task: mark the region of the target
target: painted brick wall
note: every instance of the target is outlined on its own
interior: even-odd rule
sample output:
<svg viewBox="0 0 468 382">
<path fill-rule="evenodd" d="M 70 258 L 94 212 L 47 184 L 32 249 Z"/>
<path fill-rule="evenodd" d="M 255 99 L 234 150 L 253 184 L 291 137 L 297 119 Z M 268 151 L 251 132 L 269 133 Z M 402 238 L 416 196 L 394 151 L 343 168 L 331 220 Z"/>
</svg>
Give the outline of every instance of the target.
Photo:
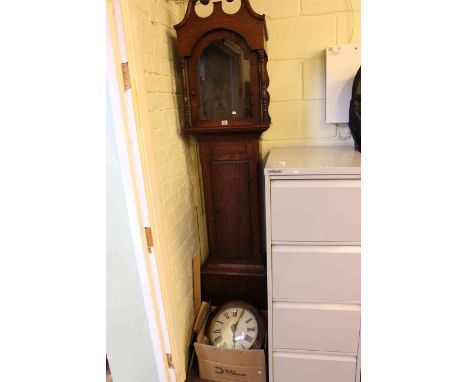
<svg viewBox="0 0 468 382">
<path fill-rule="evenodd" d="M 273 147 L 301 145 L 354 145 L 348 127 L 325 123 L 325 49 L 327 45 L 354 43 L 360 44 L 360 0 L 251 0 L 251 4 L 257 12 L 266 14 L 269 34 L 268 46 L 270 85 L 269 90 L 271 98 L 270 111 L 272 122 L 270 129 L 262 136 L 262 151 L 264 155 Z"/>
<path fill-rule="evenodd" d="M 172 27 L 183 17 L 181 5 L 172 0 L 135 0 L 133 11 L 137 13 L 138 27 L 138 37 L 144 70 L 150 121 L 153 134 L 153 141 L 157 171 L 157 178 L 162 207 L 161 213 L 164 218 L 160 235 L 164 235 L 168 248 L 162 255 L 167 257 L 169 264 L 168 280 L 173 322 L 176 329 L 176 343 L 179 348 L 172 351 L 186 356 L 182 361 L 186 364 L 191 331 L 194 319 L 193 298 L 192 257 L 200 252 L 206 244 L 201 244 L 197 214 L 199 199 L 196 147 L 193 139 L 185 136 L 181 132 L 179 117 L 181 111 L 177 61 L 175 57 L 175 31 Z"/>
</svg>

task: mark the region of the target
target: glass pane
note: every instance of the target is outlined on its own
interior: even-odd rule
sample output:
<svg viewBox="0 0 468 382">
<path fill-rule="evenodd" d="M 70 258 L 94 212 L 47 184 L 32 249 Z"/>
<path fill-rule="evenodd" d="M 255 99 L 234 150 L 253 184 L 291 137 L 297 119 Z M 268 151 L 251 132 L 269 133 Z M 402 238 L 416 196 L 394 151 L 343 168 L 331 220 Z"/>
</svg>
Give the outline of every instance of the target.
<svg viewBox="0 0 468 382">
<path fill-rule="evenodd" d="M 212 41 L 204 50 L 201 55 L 199 64 L 200 116 L 200 120 L 226 120 L 240 118 L 251 117 L 252 113 L 251 108 L 250 77 L 250 60 L 245 58 L 242 49 L 236 44 L 228 39 Z"/>
</svg>

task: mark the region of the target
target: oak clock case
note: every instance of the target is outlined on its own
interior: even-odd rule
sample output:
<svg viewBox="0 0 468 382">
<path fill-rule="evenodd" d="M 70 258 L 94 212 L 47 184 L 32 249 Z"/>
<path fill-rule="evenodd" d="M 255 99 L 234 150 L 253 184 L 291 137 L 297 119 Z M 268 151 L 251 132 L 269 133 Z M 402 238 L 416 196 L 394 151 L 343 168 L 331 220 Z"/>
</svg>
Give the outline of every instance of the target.
<svg viewBox="0 0 468 382">
<path fill-rule="evenodd" d="M 242 0 L 239 10 L 233 14 L 223 12 L 223 2 L 213 2 L 213 12 L 206 18 L 199 17 L 195 11 L 196 0 L 190 0 L 183 20 L 175 26 L 177 33 L 177 49 L 183 81 L 184 133 L 195 136 L 198 143 L 202 174 L 209 246 L 209 256 L 202 269 L 202 298 L 216 305 L 235 299 L 245 300 L 262 309 L 267 308 L 265 254 L 263 216 L 262 170 L 259 146 L 260 135 L 270 127 L 267 63 L 267 57 L 264 44 L 267 37 L 265 16 L 257 14 L 252 8 L 248 0 Z M 203 0 L 200 6 L 206 5 L 211 1 Z"/>
</svg>

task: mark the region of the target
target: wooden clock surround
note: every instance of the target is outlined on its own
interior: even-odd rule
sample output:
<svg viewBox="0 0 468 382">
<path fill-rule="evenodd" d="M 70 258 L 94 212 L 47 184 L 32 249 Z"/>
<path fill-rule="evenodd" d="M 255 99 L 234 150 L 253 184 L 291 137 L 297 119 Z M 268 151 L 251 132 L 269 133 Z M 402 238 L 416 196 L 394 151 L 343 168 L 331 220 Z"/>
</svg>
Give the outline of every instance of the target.
<svg viewBox="0 0 468 382">
<path fill-rule="evenodd" d="M 196 0 L 190 0 L 183 20 L 175 26 L 177 33 L 177 49 L 183 81 L 184 133 L 196 136 L 198 144 L 202 171 L 210 255 L 202 268 L 202 297 L 216 306 L 232 299 L 242 299 L 262 309 L 267 308 L 267 299 L 263 211 L 262 168 L 259 147 L 259 136 L 270 127 L 267 63 L 264 41 L 267 37 L 265 17 L 254 12 L 248 0 L 241 0 L 241 7 L 234 15 L 223 12 L 222 2 L 213 2 L 213 14 L 203 19 L 195 13 Z M 204 6 L 211 0 L 199 0 Z"/>
</svg>

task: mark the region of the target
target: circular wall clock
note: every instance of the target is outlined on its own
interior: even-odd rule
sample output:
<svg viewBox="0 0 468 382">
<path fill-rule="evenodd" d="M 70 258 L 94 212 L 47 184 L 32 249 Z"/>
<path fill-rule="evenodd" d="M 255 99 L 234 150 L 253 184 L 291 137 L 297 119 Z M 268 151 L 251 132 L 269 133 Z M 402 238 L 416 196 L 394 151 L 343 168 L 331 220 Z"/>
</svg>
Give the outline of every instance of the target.
<svg viewBox="0 0 468 382">
<path fill-rule="evenodd" d="M 250 304 L 239 300 L 232 300 L 221 305 L 211 314 L 206 326 L 205 334 L 209 339 L 212 345 L 220 348 L 231 349 L 258 349 L 263 346 L 265 338 L 265 325 L 262 317 L 259 311 Z"/>
</svg>

